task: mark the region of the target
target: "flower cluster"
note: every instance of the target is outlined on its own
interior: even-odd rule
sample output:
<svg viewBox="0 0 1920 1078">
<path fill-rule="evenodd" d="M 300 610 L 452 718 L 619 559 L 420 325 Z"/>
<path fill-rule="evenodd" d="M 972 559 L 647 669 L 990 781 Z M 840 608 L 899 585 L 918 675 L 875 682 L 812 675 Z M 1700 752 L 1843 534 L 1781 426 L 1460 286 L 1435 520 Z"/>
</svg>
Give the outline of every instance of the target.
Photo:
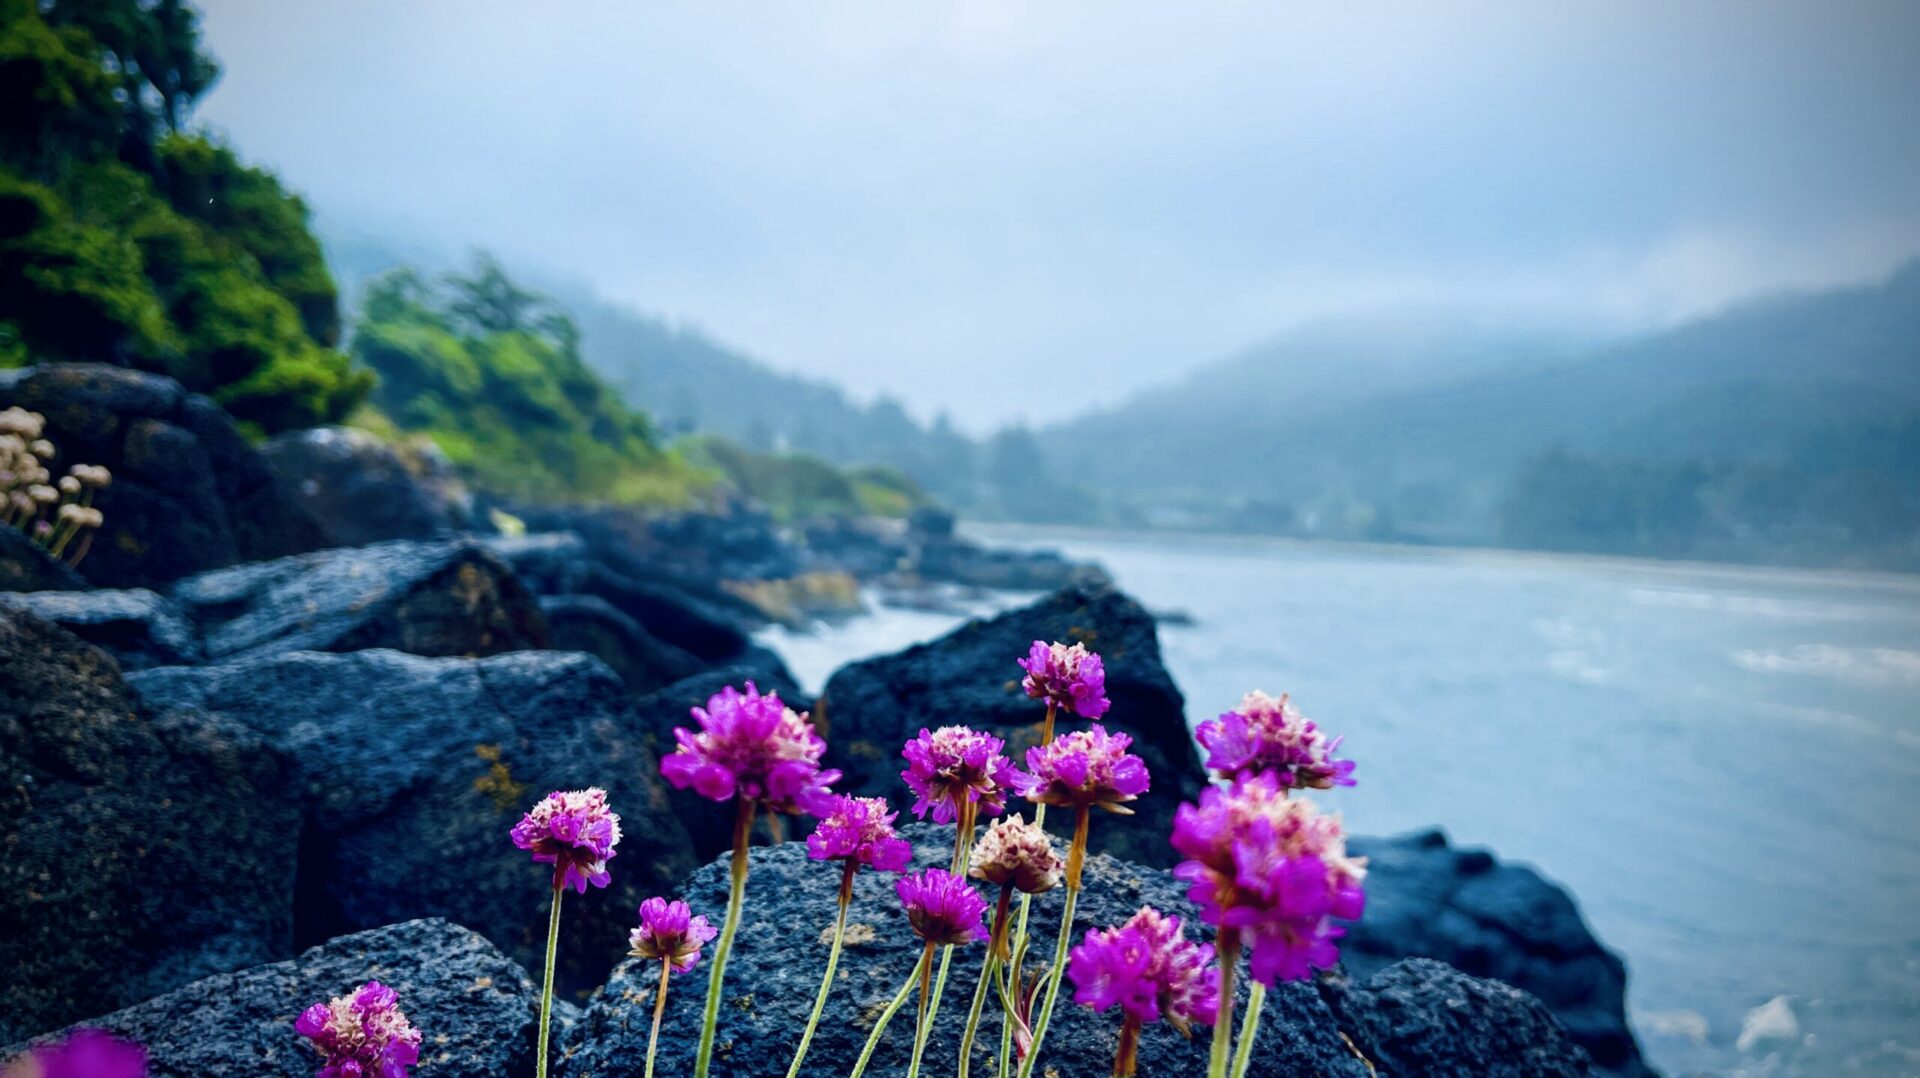
<svg viewBox="0 0 1920 1078">
<path fill-rule="evenodd" d="M 822 814 L 814 832 L 806 840 L 809 856 L 817 860 L 845 859 L 870 866 L 881 871 L 898 872 L 906 868 L 912 857 L 912 845 L 896 836 L 893 825 L 897 813 L 889 812 L 886 799 L 832 794 L 820 803 Z"/>
<path fill-rule="evenodd" d="M 1231 781 L 1265 771 L 1274 771 L 1283 785 L 1293 788 L 1329 789 L 1334 786 L 1353 786 L 1353 761 L 1332 759 L 1342 738 L 1328 738 L 1320 728 L 1293 708 L 1286 693 L 1277 699 L 1257 691 L 1248 693 L 1237 708 L 1198 725 L 1195 736 L 1209 754 L 1205 765 L 1219 777 Z"/>
<path fill-rule="evenodd" d="M 807 717 L 785 706 L 776 693 L 761 694 L 750 680 L 743 694 L 730 685 L 709 699 L 706 708 L 693 707 L 691 714 L 701 729 L 696 733 L 682 726 L 674 730 L 678 750 L 661 760 L 661 772 L 677 788 L 690 789 L 717 802 L 739 797 L 783 813 L 812 812 L 841 772 L 821 769 L 820 761 L 826 746 Z"/>
<path fill-rule="evenodd" d="M 938 868 L 930 868 L 919 873 L 903 876 L 896 882 L 896 891 L 904 907 L 913 930 L 926 943 L 941 945 L 960 945 L 987 938 L 989 932 L 982 922 L 988 903 L 965 879 Z"/>
<path fill-rule="evenodd" d="M 517 847 L 531 852 L 533 861 L 555 865 L 553 884 L 556 890 L 569 885 L 584 894 L 589 884 L 603 888 L 611 882 L 606 862 L 615 855 L 615 848 L 621 837 L 618 815 L 609 810 L 606 792 L 596 787 L 578 791 L 555 791 L 542 800 L 512 828 L 511 837 Z"/>
<path fill-rule="evenodd" d="M 56 478 L 46 465 L 58 455 L 52 443 L 43 437 L 44 417 L 39 413 L 13 407 L 0 411 L 0 524 L 17 528 L 58 558 L 79 538 L 84 537 L 71 560 L 77 564 L 91 540 L 91 532 L 101 526 L 105 517 L 92 503 L 95 492 L 110 485 L 112 477 L 107 468 L 83 464 L 72 465 L 66 475 Z"/>
<path fill-rule="evenodd" d="M 1150 1024 L 1163 1016 L 1184 1034 L 1193 1022 L 1211 1026 L 1216 1020 L 1219 1001 L 1219 970 L 1212 966 L 1213 946 L 1189 941 L 1183 936 L 1180 917 L 1163 915 L 1153 907 L 1144 907 L 1120 927 L 1090 930 L 1080 945 L 1073 948 L 1068 973 L 1075 985 L 1075 1001 L 1103 1012 L 1117 1003 L 1127 1015 Z"/>
<path fill-rule="evenodd" d="M 923 819 L 930 813 L 936 822 L 953 823 L 963 802 L 972 804 L 977 815 L 991 817 L 1004 811 L 1006 792 L 1017 774 L 1008 758 L 1001 754 L 1004 740 L 963 726 L 944 726 L 933 732 L 922 727 L 918 736 L 904 745 L 902 755 L 910 765 L 900 775 L 918 797 L 912 811 Z"/>
<path fill-rule="evenodd" d="M 372 980 L 350 995 L 311 1005 L 296 1021 L 295 1028 L 325 1060 L 314 1078 L 407 1078 L 408 1068 L 418 1062 L 422 1036 L 398 1008 L 395 990 Z"/>
<path fill-rule="evenodd" d="M 1103 716 L 1111 704 L 1105 694 L 1105 677 L 1102 659 L 1079 643 L 1069 646 L 1058 642 L 1050 643 L 1034 640 L 1027 658 L 1018 660 L 1018 665 L 1027 672 L 1022 685 L 1027 695 L 1092 720 Z"/>
<path fill-rule="evenodd" d="M 40 1046 L 0 1069 L 0 1078 L 147 1078 L 147 1053 L 139 1046 L 98 1030 L 81 1029 L 59 1043 Z"/>
<path fill-rule="evenodd" d="M 1345 933 L 1331 919 L 1358 919 L 1364 906 L 1364 859 L 1348 857 L 1339 818 L 1319 814 L 1307 800 L 1287 798 L 1285 785 L 1271 772 L 1237 780 L 1229 789 L 1213 787 L 1203 791 L 1198 805 L 1182 805 L 1177 809 L 1171 843 L 1187 859 L 1175 868 L 1174 876 L 1190 882 L 1189 897 L 1201 908 L 1203 921 L 1240 931 L 1248 943 L 1252 975 L 1264 984 L 1306 978 L 1314 967 L 1329 968 L 1339 961 L 1335 941 Z"/>
<path fill-rule="evenodd" d="M 1029 749 L 1026 756 L 1029 772 L 1015 774 L 1015 785 L 1022 795 L 1038 803 L 1079 808 L 1092 806 L 1123 815 L 1132 812 L 1123 805 L 1149 790 L 1149 775 L 1142 758 L 1125 752 L 1133 741 L 1127 734 L 1111 734 L 1097 722 L 1086 730 L 1067 733 L 1042 746 Z"/>
<path fill-rule="evenodd" d="M 673 973 L 685 973 L 698 963 L 702 946 L 716 937 L 717 933 L 705 916 L 692 915 L 686 902 L 653 897 L 644 900 L 638 910 L 640 924 L 629 935 L 632 956 L 657 962 L 666 959 Z"/>
<path fill-rule="evenodd" d="M 1044 828 L 1015 816 L 996 822 L 987 829 L 974 846 L 970 856 L 969 875 L 1003 887 L 1009 885 L 1026 894 L 1043 893 L 1056 887 L 1060 881 L 1063 864 Z"/>
</svg>

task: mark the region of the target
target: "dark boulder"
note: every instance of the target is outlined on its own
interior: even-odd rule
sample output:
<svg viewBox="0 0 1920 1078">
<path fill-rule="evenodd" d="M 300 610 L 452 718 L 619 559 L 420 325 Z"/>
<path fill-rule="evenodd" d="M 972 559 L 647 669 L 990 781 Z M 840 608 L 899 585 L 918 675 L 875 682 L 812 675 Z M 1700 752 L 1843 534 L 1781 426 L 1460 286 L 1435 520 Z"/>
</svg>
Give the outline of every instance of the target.
<svg viewBox="0 0 1920 1078">
<path fill-rule="evenodd" d="M 31 592 L 57 590 L 78 590 L 88 587 L 86 580 L 66 561 L 54 557 L 43 547 L 16 528 L 0 524 L 0 592 Z"/>
<path fill-rule="evenodd" d="M 365 431 L 339 426 L 288 432 L 263 443 L 260 450 L 296 502 L 320 522 L 334 545 L 355 546 L 392 539 L 422 539 L 469 527 L 472 522 L 471 498 L 443 456 L 427 442 L 394 447 Z"/>
<path fill-rule="evenodd" d="M 461 539 L 429 542 L 398 541 L 326 551 L 210 572 L 181 581 L 170 594 L 200 627 L 208 658 L 214 661 L 303 650 L 344 652 L 372 648 L 390 648 L 427 656 L 481 656 L 548 645 L 547 631 L 537 603 L 506 565 L 475 541 Z"/>
<path fill-rule="evenodd" d="M 530 968 L 542 961 L 551 873 L 510 844 L 507 833 L 525 810 L 551 790 L 603 786 L 623 821 L 624 838 L 611 865 L 613 887 L 567 898 L 561 955 L 563 982 L 570 990 L 596 986 L 621 953 L 639 901 L 678 880 L 694 864 L 686 832 L 671 811 L 657 765 L 624 687 L 600 662 L 579 653 L 523 652 L 482 660 L 432 659 L 379 650 L 342 655 L 295 653 L 205 667 L 163 668 L 131 678 L 147 714 L 214 717 L 252 730 L 282 749 L 295 765 L 295 803 L 304 815 L 296 928 L 301 944 L 414 917 L 445 916 L 480 932 Z"/>
<path fill-rule="evenodd" d="M 146 1046 L 152 1078 L 311 1078 L 322 1060 L 294 1030 L 294 1021 L 307 1006 L 349 992 L 376 978 L 396 991 L 401 1010 L 423 1035 L 419 1072 L 423 1075 L 516 1078 L 532 1074 L 540 990 L 523 969 L 474 932 L 441 920 L 419 920 L 341 937 L 290 960 L 206 978 L 134 1006 L 82 1023 Z M 3 1060 L 28 1046 L 18 1045 L 0 1051 Z"/>
<path fill-rule="evenodd" d="M 123 670 L 138 670 L 154 666 L 196 663 L 203 653 L 194 627 L 171 601 L 146 589 L 72 591 L 49 591 L 21 594 L 0 593 L 0 605 L 34 614 L 113 654 Z"/>
<path fill-rule="evenodd" d="M 706 664 L 691 653 L 656 638 L 641 625 L 597 595 L 566 595 L 542 596 L 538 603 L 548 626 L 553 647 L 558 650 L 579 651 L 595 655 L 613 669 L 632 692 L 646 694 L 700 671 Z"/>
<path fill-rule="evenodd" d="M 81 462 L 109 467 L 114 481 L 96 500 L 105 521 L 80 569 L 85 579 L 107 587 L 156 587 L 197 572 L 319 549 L 328 543 L 320 525 L 290 497 L 270 467 L 217 405 L 164 377 L 96 364 L 54 364 L 0 372 L 0 407 L 17 405 L 46 415 L 46 434 L 60 450 L 59 467 Z"/>
<path fill-rule="evenodd" d="M 202 718 L 154 719 L 137 713 L 113 658 L 32 614 L 0 608 L 0 851 L 0 1040 L 12 1040 L 128 1004 L 208 974 L 282 957 L 292 952 L 295 862 L 300 816 L 289 795 L 290 765 L 278 752 L 245 726 Z"/>
<path fill-rule="evenodd" d="M 1344 950 L 1348 966 L 1358 975 L 1371 974 L 1400 959 L 1416 956 L 1437 959 L 1472 975 L 1499 980 L 1526 991 L 1546 1005 L 1604 1071 L 1633 1078 L 1650 1074 L 1625 1016 L 1625 965 L 1593 936 L 1570 893 L 1526 866 L 1500 862 L 1488 850 L 1454 848 L 1437 829 L 1389 838 L 1354 838 L 1349 849 L 1369 858 L 1367 918 L 1354 927 Z"/>
<path fill-rule="evenodd" d="M 1165 865 L 1173 859 L 1166 841 L 1176 804 L 1196 799 L 1205 779 L 1184 715 L 1184 700 L 1162 664 L 1154 620 L 1137 602 L 1115 589 L 1095 586 L 1070 588 L 990 619 L 971 621 L 939 640 L 842 667 L 828 682 L 815 714 L 826 729 L 832 764 L 848 773 L 847 788 L 869 796 L 889 796 L 902 806 L 900 746 L 922 728 L 961 723 L 1005 737 L 1016 765 L 1024 767 L 1024 749 L 1037 743 L 1045 709 L 1023 693 L 1018 659 L 1025 657 L 1033 640 L 1082 642 L 1103 657 L 1112 707 L 1102 721 L 1109 729 L 1129 733 L 1151 773 L 1152 789 L 1133 804 L 1138 814 L 1122 823 L 1103 818 L 1093 830 L 1092 847 L 1143 863 Z M 1063 714 L 1058 730 L 1083 728 L 1084 720 Z M 1048 825 L 1059 826 L 1065 814 L 1055 812 Z"/>
<path fill-rule="evenodd" d="M 1250 1074 L 1262 1078 L 1303 1075 L 1369 1078 L 1369 1058 L 1382 1074 L 1584 1075 L 1584 1056 L 1542 1008 L 1522 993 L 1460 976 L 1397 967 L 1369 986 L 1335 992 L 1311 982 L 1281 986 L 1269 993 Z M 713 1073 L 721 1078 L 770 1078 L 785 1074 L 818 984 L 834 910 L 837 867 L 809 860 L 801 843 L 753 851 L 743 922 L 727 970 Z M 848 1074 L 878 1014 L 911 972 L 920 949 L 899 908 L 891 876 L 866 871 L 858 879 L 836 986 L 809 1052 L 807 1074 Z M 621 1078 L 642 1073 L 657 966 L 629 960 L 587 1008 L 561 1074 L 568 1078 Z M 1183 887 L 1164 872 L 1102 856 L 1090 859 L 1074 927 L 1075 939 L 1090 928 L 1122 922 L 1144 903 L 1193 921 Z M 1120 1020 L 1072 1004 L 1070 983 L 1064 988 L 1042 1051 L 1044 1073 L 1061 1077 L 1109 1074 Z M 923 1073 L 950 1075 L 983 951 L 976 945 L 955 952 Z M 661 1034 L 658 1073 L 686 1073 L 695 1054 L 704 990 L 704 966 L 673 985 Z M 1144 1032 L 1138 1073 L 1149 1076 L 1196 1074 L 1205 1069 L 1205 1030 L 1188 1041 L 1162 1022 Z M 725 864 L 715 861 L 694 874 L 683 894 L 693 908 L 718 922 L 728 894 Z M 872 1074 L 900 1074 L 906 1068 L 914 1026 L 911 1007 L 891 1023 L 871 1063 Z M 1043 955 L 1055 939 L 1064 894 L 1057 892 L 1035 899 L 1031 927 Z M 951 829 L 910 828 L 921 864 L 946 861 Z M 998 1021 L 990 1010 L 977 1043 L 973 1074 L 992 1073 L 987 1044 L 997 1047 Z M 1431 1060 L 1431 1069 L 1389 1069 L 1384 1061 Z"/>
</svg>

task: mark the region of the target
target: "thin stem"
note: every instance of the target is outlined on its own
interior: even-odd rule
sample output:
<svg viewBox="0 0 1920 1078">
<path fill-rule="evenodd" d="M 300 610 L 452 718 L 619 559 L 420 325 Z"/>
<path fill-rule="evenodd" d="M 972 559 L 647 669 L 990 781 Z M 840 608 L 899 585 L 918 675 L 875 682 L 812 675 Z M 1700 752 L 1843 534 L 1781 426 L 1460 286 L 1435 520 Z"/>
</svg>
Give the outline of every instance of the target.
<svg viewBox="0 0 1920 1078">
<path fill-rule="evenodd" d="M 1047 974 L 1047 991 L 1038 1019 L 1034 1026 L 1031 1046 L 1019 1071 L 1020 1078 L 1028 1078 L 1038 1057 L 1064 975 L 1068 948 L 1072 933 L 1073 916 L 1079 894 L 1090 813 L 1088 806 L 1079 806 L 1076 813 L 1075 833 L 1069 851 L 1066 886 L 1066 898 L 1053 962 Z"/>
<path fill-rule="evenodd" d="M 832 986 L 839 956 L 841 952 L 853 881 L 858 865 L 858 860 L 847 858 L 838 899 L 838 910 L 825 972 L 812 1010 L 795 1055 L 787 1072 L 787 1078 L 797 1078 Z"/>
<path fill-rule="evenodd" d="M 1266 986 L 1256 980 L 1250 986 L 1248 1008 L 1239 1032 L 1231 1072 L 1232 1078 L 1243 1078 L 1250 1065 L 1253 1046 L 1266 992 Z"/>
<path fill-rule="evenodd" d="M 1014 944 L 1009 967 L 1013 993 L 1017 998 L 1022 968 L 1028 941 L 1027 926 L 1033 895 L 1023 893 L 1014 936 Z M 1012 1022 L 1003 1025 L 998 1073 L 1000 1078 L 1007 1078 L 1012 1032 Z M 1055 703 L 1049 699 L 1041 734 L 1041 747 L 1049 745 L 1053 737 L 1057 708 Z M 1034 812 L 1034 825 L 1043 831 L 1047 805 L 1037 802 Z"/>
<path fill-rule="evenodd" d="M 652 1025 L 645 1065 L 644 1078 L 653 1078 L 658 1036 L 667 998 L 669 978 L 671 971 L 672 957 L 663 957 L 658 992 L 652 1020 Z"/>
<path fill-rule="evenodd" d="M 988 942 L 987 954 L 971 1004 L 961 1043 L 956 1078 L 969 1078 L 971 1054 L 987 993 L 994 980 L 996 967 L 1007 925 L 1013 888 L 1010 882 L 1003 885 L 997 904 Z"/>
<path fill-rule="evenodd" d="M 536 1078 L 546 1078 L 549 1053 L 548 1041 L 561 904 L 564 888 L 557 880 L 553 889 L 545 964 L 544 983 L 541 1001 L 537 1051 L 536 1056 Z"/>
<path fill-rule="evenodd" d="M 863 1074 L 874 1051 L 885 1029 L 897 1012 L 904 1004 L 920 980 L 922 967 L 926 965 L 929 951 L 923 949 L 922 956 L 900 990 L 878 1018 L 849 1078 L 859 1078 Z"/>
<path fill-rule="evenodd" d="M 1114 1063 L 1113 1078 L 1131 1078 L 1135 1074 L 1138 1044 L 1141 1027 L 1140 1019 L 1131 1014 L 1127 1014 L 1123 1021 Z"/>
<path fill-rule="evenodd" d="M 933 943 L 929 942 L 924 951 L 921 979 L 921 999 L 919 1016 L 907 1078 L 916 1078 L 937 1007 L 933 1004 L 938 1000 L 931 982 Z M 943 984 L 945 976 L 947 960 L 951 957 L 952 946 L 941 947 L 942 960 L 940 975 Z"/>
<path fill-rule="evenodd" d="M 745 885 L 748 873 L 748 848 L 755 807 L 754 801 L 740 799 L 734 828 L 729 901 L 722 931 L 714 952 L 702 1028 L 695 1063 L 695 1078 L 707 1078 L 710 1067 L 726 963 L 741 916 Z"/>
<path fill-rule="evenodd" d="M 1221 967 L 1219 993 L 1219 1012 L 1213 1032 L 1209 1061 L 1208 1078 L 1227 1078 L 1228 1070 L 1232 1015 L 1239 948 L 1238 929 L 1223 927 L 1216 933 L 1216 949 Z"/>
<path fill-rule="evenodd" d="M 950 871 L 957 875 L 964 873 L 970 857 L 977 817 L 977 803 L 963 799 L 957 807 L 955 848 Z M 923 999 L 924 1026 L 929 1033 L 943 995 L 952 956 L 953 946 L 942 946 L 937 978 L 934 983 L 930 1000 Z M 914 1061 L 909 1070 L 909 1078 L 916 1078 L 919 1049 L 917 1045 Z M 924 1037 L 916 1037 L 917 1043 Z"/>
</svg>

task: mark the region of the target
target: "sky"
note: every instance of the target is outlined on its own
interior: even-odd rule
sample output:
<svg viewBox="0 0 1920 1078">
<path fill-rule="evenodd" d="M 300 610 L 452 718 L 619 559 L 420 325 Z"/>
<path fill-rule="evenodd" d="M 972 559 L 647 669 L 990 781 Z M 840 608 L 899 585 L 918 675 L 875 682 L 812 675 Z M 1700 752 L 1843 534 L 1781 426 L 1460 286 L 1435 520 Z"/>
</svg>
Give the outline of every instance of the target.
<svg viewBox="0 0 1920 1078">
<path fill-rule="evenodd" d="M 1807 0 L 1383 2 L 1348 4 L 930 1 L 663 3 L 490 0 L 202 0 L 206 41 L 226 72 L 197 115 L 309 198 L 331 227 L 448 252 L 486 246 L 509 262 L 585 282 L 607 298 L 693 325 L 778 367 L 841 383 L 862 398 L 890 392 L 924 418 L 944 410 L 969 430 L 1070 416 L 1318 317 L 1422 308 L 1524 313 L 1628 330 L 1667 324 L 1759 293 L 1872 279 L 1920 251 L 1920 3 Z"/>
</svg>

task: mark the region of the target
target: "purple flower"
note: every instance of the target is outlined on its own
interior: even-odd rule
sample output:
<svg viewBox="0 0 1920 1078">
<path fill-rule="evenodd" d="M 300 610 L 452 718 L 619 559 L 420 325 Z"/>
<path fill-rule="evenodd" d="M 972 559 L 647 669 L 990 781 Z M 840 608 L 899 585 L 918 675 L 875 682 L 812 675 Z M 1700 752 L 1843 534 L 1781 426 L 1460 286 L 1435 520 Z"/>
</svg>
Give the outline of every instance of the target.
<svg viewBox="0 0 1920 1078">
<path fill-rule="evenodd" d="M 147 1057 L 144 1048 L 98 1030 L 81 1028 L 59 1043 L 34 1048 L 21 1062 L 0 1069 L 1 1075 L 37 1078 L 147 1078 Z"/>
<path fill-rule="evenodd" d="M 893 824 L 897 814 L 889 811 L 885 799 L 839 795 L 831 795 L 820 803 L 822 814 L 814 833 L 807 838 L 808 855 L 817 860 L 849 859 L 889 873 L 903 871 L 912 859 L 911 843 L 896 837 Z"/>
<path fill-rule="evenodd" d="M 408 1078 L 408 1068 L 418 1063 L 422 1036 L 398 1008 L 396 992 L 376 981 L 370 981 L 351 995 L 312 1005 L 295 1021 L 296 1029 L 325 1060 L 314 1078 Z"/>
<path fill-rule="evenodd" d="M 1072 951 L 1068 973 L 1075 985 L 1075 1000 L 1102 1012 L 1117 1003 L 1127 1014 L 1147 1024 L 1163 1016 L 1184 1034 L 1192 1021 L 1211 1026 L 1218 1016 L 1219 970 L 1213 966 L 1213 946 L 1184 939 L 1179 917 L 1164 916 L 1152 907 L 1144 907 L 1124 924 L 1115 928 L 1090 930 Z"/>
<path fill-rule="evenodd" d="M 937 823 L 954 822 L 961 802 L 973 803 L 979 816 L 992 817 L 1004 811 L 1006 790 L 1017 773 L 1008 758 L 1000 753 L 1005 743 L 999 738 L 961 726 L 944 726 L 933 732 L 923 727 L 916 738 L 905 743 L 901 754 L 910 764 L 900 775 L 918 796 L 912 811 L 923 819 L 930 813 Z"/>
<path fill-rule="evenodd" d="M 699 962 L 701 946 L 717 937 L 717 933 L 705 917 L 692 915 L 689 906 L 682 901 L 654 897 L 644 900 L 638 910 L 641 925 L 630 932 L 630 955 L 657 962 L 668 958 L 673 973 L 682 973 L 691 969 Z"/>
<path fill-rule="evenodd" d="M 1307 800 L 1287 798 L 1285 787 L 1272 772 L 1238 780 L 1230 789 L 1208 788 L 1197 805 L 1183 804 L 1177 809 L 1171 843 L 1186 859 L 1174 869 L 1174 875 L 1190 883 L 1189 898 L 1201 907 L 1201 919 L 1217 926 L 1241 930 L 1249 948 L 1251 974 L 1263 983 L 1306 978 L 1313 968 L 1330 968 L 1339 960 L 1335 941 L 1345 934 L 1331 919 L 1357 920 L 1364 908 L 1364 859 L 1348 857 L 1339 818 L 1318 814 Z"/>
<path fill-rule="evenodd" d="M 1326 737 L 1316 724 L 1292 707 L 1286 694 L 1276 699 L 1257 691 L 1247 694 L 1237 709 L 1199 724 L 1195 737 L 1209 753 L 1206 764 L 1217 776 L 1230 781 L 1264 771 L 1275 771 L 1282 784 L 1293 788 L 1327 788 L 1354 785 L 1352 761 L 1332 759 L 1342 739 Z"/>
<path fill-rule="evenodd" d="M 511 829 L 513 844 L 532 853 L 534 862 L 555 865 L 554 888 L 570 885 L 583 894 L 589 886 L 606 887 L 610 882 L 606 861 L 615 856 L 614 847 L 620 840 L 619 816 L 609 810 L 604 789 L 593 788 L 577 791 L 555 791 L 542 800 Z"/>
<path fill-rule="evenodd" d="M 1062 734 L 1046 745 L 1027 750 L 1028 773 L 1015 773 L 1015 786 L 1028 799 L 1045 804 L 1078 808 L 1092 805 L 1118 814 L 1131 814 L 1123 805 L 1149 789 L 1150 776 L 1140 757 L 1126 753 L 1132 739 L 1127 734 L 1109 734 L 1103 726 L 1095 722 L 1086 730 Z"/>
<path fill-rule="evenodd" d="M 1028 657 L 1017 662 L 1026 672 L 1022 687 L 1031 698 L 1040 699 L 1089 719 L 1098 719 L 1108 710 L 1110 703 L 1105 694 L 1105 676 L 1101 658 L 1081 644 L 1065 645 L 1034 640 Z"/>
<path fill-rule="evenodd" d="M 683 727 L 674 730 L 678 750 L 662 759 L 661 772 L 676 788 L 691 789 L 716 802 L 738 797 L 761 803 L 772 811 L 788 813 L 813 812 L 813 805 L 841 775 L 838 770 L 821 770 L 819 763 L 826 746 L 805 715 L 786 707 L 775 693 L 760 694 L 752 680 L 747 682 L 745 695 L 730 685 L 709 699 L 706 708 L 695 707 L 690 712 L 701 728 L 698 734 Z"/>
<path fill-rule="evenodd" d="M 987 938 L 988 932 L 982 920 L 989 903 L 962 878 L 940 868 L 930 868 L 919 873 L 903 876 L 896 882 L 896 889 L 914 931 L 924 942 L 942 945 L 960 945 Z"/>
<path fill-rule="evenodd" d="M 970 856 L 969 875 L 1003 887 L 1009 884 L 1025 894 L 1043 893 L 1057 886 L 1061 878 L 1062 862 L 1044 828 L 1014 816 L 996 822 L 987 829 L 974 846 Z"/>
</svg>

